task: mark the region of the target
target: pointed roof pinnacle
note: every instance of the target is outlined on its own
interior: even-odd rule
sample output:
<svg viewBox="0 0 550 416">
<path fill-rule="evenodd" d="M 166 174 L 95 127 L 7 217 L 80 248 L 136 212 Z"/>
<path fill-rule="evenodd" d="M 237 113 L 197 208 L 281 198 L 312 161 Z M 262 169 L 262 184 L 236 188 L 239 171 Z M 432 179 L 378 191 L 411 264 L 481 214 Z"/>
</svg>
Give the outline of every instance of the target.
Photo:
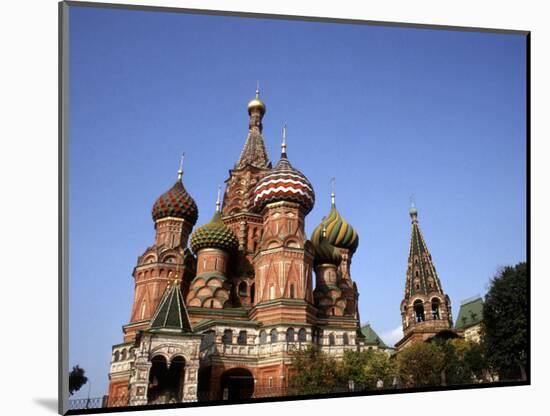
<svg viewBox="0 0 550 416">
<path fill-rule="evenodd" d="M 281 153 L 281 158 L 285 158 L 287 157 L 286 152 L 286 137 L 287 125 L 285 122 L 283 127 L 282 134 Z"/>
<path fill-rule="evenodd" d="M 259 99 L 260 93 L 259 81 L 257 81 L 256 92 L 255 91 L 256 97 L 256 99 Z"/>
<path fill-rule="evenodd" d="M 220 212 L 220 207 L 221 203 L 220 202 L 220 198 L 221 186 L 218 186 L 217 196 L 216 205 L 216 212 Z"/>
<path fill-rule="evenodd" d="M 335 206 L 335 177 L 332 177 L 331 180 L 331 205 L 334 206 Z"/>
<path fill-rule="evenodd" d="M 413 222 L 417 222 L 417 216 L 418 212 L 415 204 L 414 195 L 411 195 L 410 200 L 410 206 L 409 213 L 411 218 Z"/>
<path fill-rule="evenodd" d="M 177 172 L 177 177 L 179 181 L 181 181 L 183 176 L 183 163 L 185 155 L 185 152 L 183 152 L 180 160 L 180 164 L 179 168 Z"/>
</svg>

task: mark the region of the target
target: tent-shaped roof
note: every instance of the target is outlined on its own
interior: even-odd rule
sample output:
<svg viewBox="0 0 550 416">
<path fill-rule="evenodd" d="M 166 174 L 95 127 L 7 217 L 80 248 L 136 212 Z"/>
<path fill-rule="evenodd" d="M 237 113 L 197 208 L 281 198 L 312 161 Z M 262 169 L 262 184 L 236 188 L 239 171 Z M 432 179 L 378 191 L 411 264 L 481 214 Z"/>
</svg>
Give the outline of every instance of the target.
<svg viewBox="0 0 550 416">
<path fill-rule="evenodd" d="M 483 319 L 483 301 L 481 297 L 477 297 L 470 300 L 463 301 L 460 307 L 458 317 L 455 324 L 455 328 L 459 329 L 463 329 L 479 324 Z"/>
<path fill-rule="evenodd" d="M 191 334 L 192 328 L 182 295 L 180 287 L 178 283 L 174 283 L 167 287 L 154 315 L 151 321 L 151 325 L 150 330 L 155 331 L 186 332 Z"/>
<path fill-rule="evenodd" d="M 380 347 L 387 347 L 385 343 L 383 341 L 368 323 L 367 324 L 361 327 L 361 333 L 364 335 L 366 344 L 375 345 L 379 346 Z"/>
</svg>

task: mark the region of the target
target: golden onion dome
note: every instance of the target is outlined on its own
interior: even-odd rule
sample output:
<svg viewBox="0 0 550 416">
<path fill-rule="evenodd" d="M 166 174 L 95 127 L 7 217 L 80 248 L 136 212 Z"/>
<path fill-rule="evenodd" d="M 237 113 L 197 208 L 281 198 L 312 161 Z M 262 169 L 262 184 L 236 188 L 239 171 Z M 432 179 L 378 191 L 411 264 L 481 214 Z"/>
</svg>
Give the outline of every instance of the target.
<svg viewBox="0 0 550 416">
<path fill-rule="evenodd" d="M 257 87 L 255 98 L 251 100 L 248 104 L 248 111 L 249 115 L 251 114 L 254 109 L 258 109 L 261 113 L 262 115 L 266 113 L 266 108 L 265 104 L 259 97 L 259 90 Z"/>
</svg>

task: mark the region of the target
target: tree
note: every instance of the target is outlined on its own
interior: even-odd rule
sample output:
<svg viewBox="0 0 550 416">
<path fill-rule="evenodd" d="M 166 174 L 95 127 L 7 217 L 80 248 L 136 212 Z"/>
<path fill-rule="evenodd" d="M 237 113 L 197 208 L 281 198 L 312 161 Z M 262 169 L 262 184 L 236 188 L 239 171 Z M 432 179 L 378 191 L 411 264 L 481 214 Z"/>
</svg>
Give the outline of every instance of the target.
<svg viewBox="0 0 550 416">
<path fill-rule="evenodd" d="M 302 349 L 291 352 L 292 364 L 291 364 L 294 374 L 290 381 L 290 389 L 293 394 L 325 394 L 331 392 L 336 386 L 339 380 L 338 366 L 335 360 L 322 352 L 314 350 L 310 345 L 306 349 Z"/>
<path fill-rule="evenodd" d="M 77 365 L 73 366 L 72 370 L 69 374 L 69 394 L 72 395 L 76 392 L 79 391 L 82 386 L 87 383 L 88 378 L 84 375 L 86 371 Z"/>
<path fill-rule="evenodd" d="M 375 389 L 379 380 L 383 382 L 385 387 L 391 385 L 395 372 L 393 362 L 392 363 L 386 353 L 374 350 L 356 351 L 346 350 L 340 368 L 340 373 L 339 377 L 341 385 L 346 385 L 349 381 L 353 381 L 356 389 Z"/>
<path fill-rule="evenodd" d="M 445 354 L 437 344 L 422 342 L 413 345 L 400 352 L 397 356 L 397 370 L 400 377 L 406 387 L 432 386 L 439 385 L 441 380 L 440 375 L 445 363 Z"/>
<path fill-rule="evenodd" d="M 527 264 L 523 262 L 513 267 L 508 266 L 504 268 L 492 279 L 490 287 L 485 299 L 483 310 L 482 333 L 482 341 L 486 357 L 492 368 L 498 372 L 501 379 L 519 378 L 526 380 L 527 349 L 528 313 L 528 275 Z"/>
</svg>

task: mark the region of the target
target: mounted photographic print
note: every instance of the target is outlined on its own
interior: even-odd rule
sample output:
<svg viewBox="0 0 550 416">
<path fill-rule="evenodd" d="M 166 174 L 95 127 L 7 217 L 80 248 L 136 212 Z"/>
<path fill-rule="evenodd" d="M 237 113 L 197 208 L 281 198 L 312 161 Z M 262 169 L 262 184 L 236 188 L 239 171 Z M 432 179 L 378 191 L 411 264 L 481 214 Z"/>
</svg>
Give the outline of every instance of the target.
<svg viewBox="0 0 550 416">
<path fill-rule="evenodd" d="M 528 32 L 130 6 L 61 2 L 60 15 L 62 201 L 60 307 L 60 413 L 73 414 L 325 398 L 440 390 L 529 384 L 529 254 L 528 250 L 529 40 Z"/>
</svg>

